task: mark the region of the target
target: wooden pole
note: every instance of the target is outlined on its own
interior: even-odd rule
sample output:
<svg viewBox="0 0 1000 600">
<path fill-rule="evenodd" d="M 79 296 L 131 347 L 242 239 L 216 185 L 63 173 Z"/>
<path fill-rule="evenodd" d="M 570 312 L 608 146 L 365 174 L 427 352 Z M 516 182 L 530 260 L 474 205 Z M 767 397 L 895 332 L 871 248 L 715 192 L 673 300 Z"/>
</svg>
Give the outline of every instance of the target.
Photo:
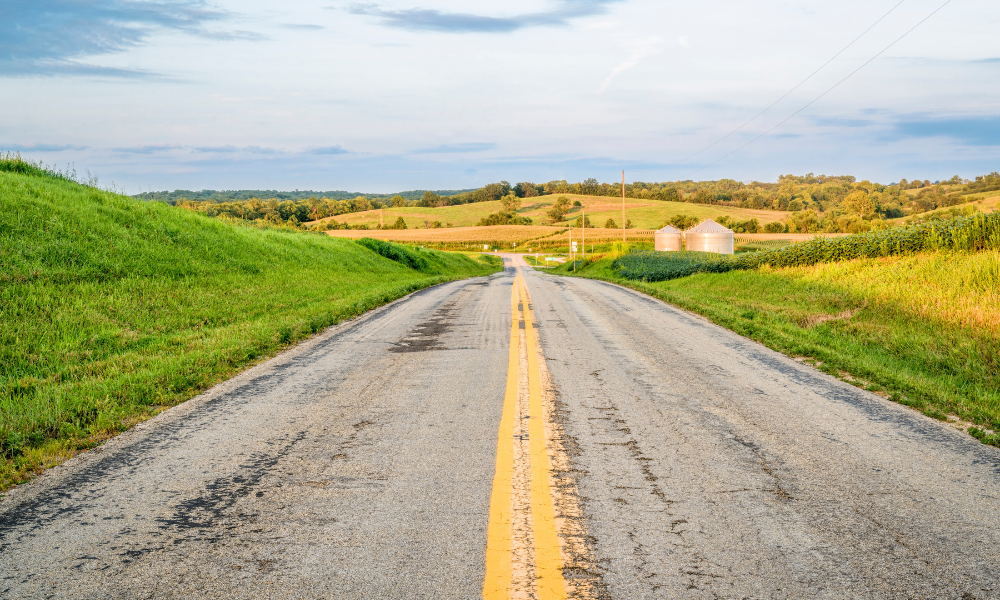
<svg viewBox="0 0 1000 600">
<path fill-rule="evenodd" d="M 586 224 L 585 211 L 585 207 L 581 207 L 582 211 L 582 255 L 585 260 L 585 232 Z"/>
<path fill-rule="evenodd" d="M 623 169 L 622 174 L 622 218 L 623 240 L 623 244 L 626 240 L 625 221 L 625 173 Z"/>
</svg>

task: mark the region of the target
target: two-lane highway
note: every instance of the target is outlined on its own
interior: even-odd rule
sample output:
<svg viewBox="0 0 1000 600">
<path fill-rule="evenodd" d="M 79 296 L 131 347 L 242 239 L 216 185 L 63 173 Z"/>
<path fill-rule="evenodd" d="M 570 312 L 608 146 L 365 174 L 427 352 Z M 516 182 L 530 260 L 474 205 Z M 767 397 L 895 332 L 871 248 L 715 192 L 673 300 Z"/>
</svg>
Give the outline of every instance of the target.
<svg viewBox="0 0 1000 600">
<path fill-rule="evenodd" d="M 338 326 L 21 487 L 0 500 L 0 597 L 5 598 L 791 598 L 1000 598 L 1000 452 L 933 420 L 818 372 L 692 315 L 635 292 L 600 282 L 538 274 L 516 257 L 507 257 L 508 269 L 497 276 L 440 285 Z"/>
</svg>

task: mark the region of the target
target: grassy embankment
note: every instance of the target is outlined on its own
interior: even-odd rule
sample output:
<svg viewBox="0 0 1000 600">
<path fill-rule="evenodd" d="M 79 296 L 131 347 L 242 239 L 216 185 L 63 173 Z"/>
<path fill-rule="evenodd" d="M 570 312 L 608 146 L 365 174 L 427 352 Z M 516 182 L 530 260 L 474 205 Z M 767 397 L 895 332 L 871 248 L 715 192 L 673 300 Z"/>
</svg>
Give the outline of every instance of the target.
<svg viewBox="0 0 1000 600">
<path fill-rule="evenodd" d="M 943 250 L 778 268 L 769 266 L 721 273 L 700 273 L 657 282 L 625 278 L 608 257 L 579 267 L 575 275 L 610 281 L 630 287 L 702 315 L 716 323 L 845 380 L 912 407 L 934 418 L 952 421 L 986 443 L 1000 446 L 1000 309 L 1000 242 L 991 248 L 972 252 Z"/>
<path fill-rule="evenodd" d="M 460 255 L 400 248 L 393 261 L 355 242 L 307 233 L 238 227 L 154 202 L 147 203 L 53 177 L 16 160 L 0 161 L 0 427 L 0 491 L 223 380 L 315 332 L 436 282 L 495 272 L 499 267 Z"/>
</svg>

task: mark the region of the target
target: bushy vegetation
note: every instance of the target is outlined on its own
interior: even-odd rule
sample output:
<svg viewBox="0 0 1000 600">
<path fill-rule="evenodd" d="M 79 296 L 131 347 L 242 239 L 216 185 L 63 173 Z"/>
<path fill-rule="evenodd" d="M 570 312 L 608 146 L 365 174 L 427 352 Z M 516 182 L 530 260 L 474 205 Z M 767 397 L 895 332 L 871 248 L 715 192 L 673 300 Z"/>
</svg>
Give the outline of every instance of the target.
<svg viewBox="0 0 1000 600">
<path fill-rule="evenodd" d="M 461 255 L 402 248 L 379 252 L 345 239 L 285 229 L 236 226 L 156 202 L 143 202 L 111 192 L 81 185 L 35 165 L 7 158 L 0 162 L 0 338 L 0 490 L 69 455 L 191 396 L 303 337 L 420 288 L 451 279 L 494 272 L 497 268 Z M 413 269 L 400 256 L 415 256 Z M 394 261 L 383 255 L 397 251 Z"/>
<path fill-rule="evenodd" d="M 414 250 L 398 244 L 370 238 L 361 238 L 355 242 L 386 258 L 405 265 L 410 268 L 422 272 L 426 272 L 428 268 L 428 261 Z"/>
<path fill-rule="evenodd" d="M 616 259 L 613 266 L 624 278 L 651 281 L 663 281 L 702 272 L 717 273 L 735 270 L 750 270 L 766 265 L 773 267 L 802 266 L 864 258 L 873 258 L 937 250 L 973 251 L 1000 248 L 1000 212 L 956 218 L 948 221 L 926 222 L 834 238 L 818 237 L 808 241 L 779 248 L 729 255 L 695 252 L 655 252 L 633 253 Z"/>
<path fill-rule="evenodd" d="M 442 275 L 448 273 L 453 267 L 452 257 L 437 251 L 418 248 L 371 238 L 359 238 L 356 242 L 379 255 L 404 265 L 413 270 L 432 275 Z M 488 264 L 496 264 L 491 261 L 484 261 Z"/>
</svg>

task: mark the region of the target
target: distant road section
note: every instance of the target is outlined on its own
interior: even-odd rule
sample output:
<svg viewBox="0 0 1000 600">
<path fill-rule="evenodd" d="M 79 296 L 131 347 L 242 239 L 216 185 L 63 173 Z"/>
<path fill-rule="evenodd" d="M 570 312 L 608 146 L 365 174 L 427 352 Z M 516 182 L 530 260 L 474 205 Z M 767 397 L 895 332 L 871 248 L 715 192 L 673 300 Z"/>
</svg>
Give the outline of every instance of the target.
<svg viewBox="0 0 1000 600">
<path fill-rule="evenodd" d="M 0 501 L 0 598 L 392 598 L 465 599 L 482 597 L 660 599 L 745 598 L 1000 599 L 1000 452 L 925 416 L 867 393 L 659 301 L 604 282 L 542 275 L 511 255 L 506 273 L 433 287 L 338 326 L 15 490 Z"/>
</svg>

